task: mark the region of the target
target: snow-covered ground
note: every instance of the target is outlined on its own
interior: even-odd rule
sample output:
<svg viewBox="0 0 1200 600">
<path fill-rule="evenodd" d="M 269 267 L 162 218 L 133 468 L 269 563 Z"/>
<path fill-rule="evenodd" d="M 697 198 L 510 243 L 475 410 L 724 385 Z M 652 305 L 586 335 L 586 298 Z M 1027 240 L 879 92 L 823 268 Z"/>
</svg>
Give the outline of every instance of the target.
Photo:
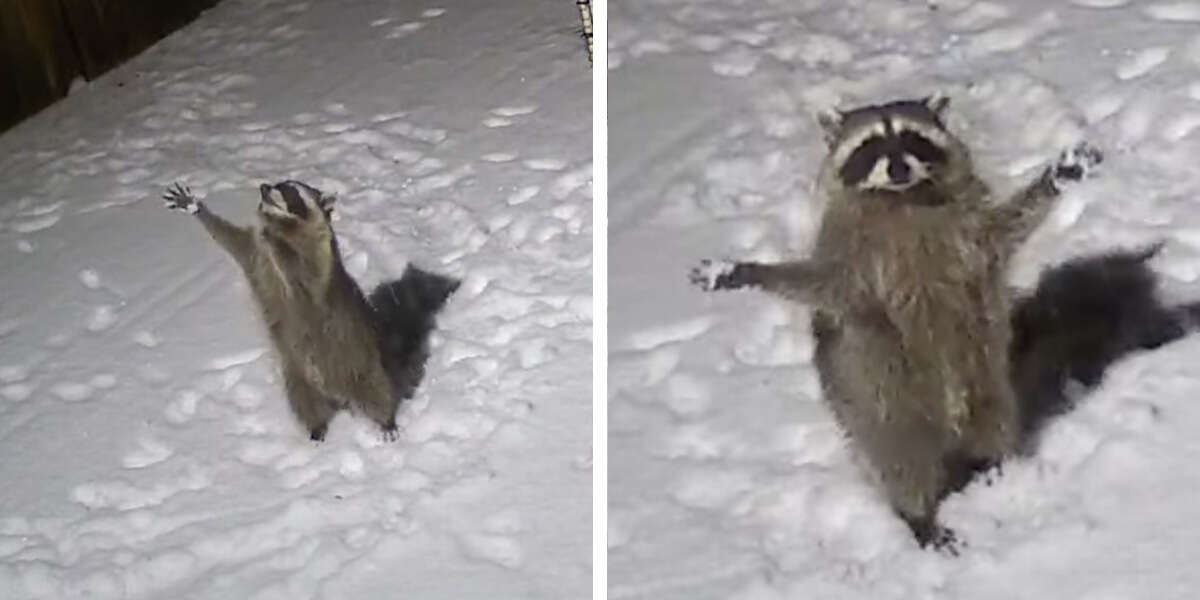
<svg viewBox="0 0 1200 600">
<path fill-rule="evenodd" d="M 700 258 L 773 258 L 803 254 L 811 242 L 822 206 L 812 189 L 823 147 L 812 113 L 819 109 L 924 95 L 940 88 L 952 96 L 950 124 L 974 150 L 981 169 L 999 192 L 1012 190 L 1070 141 L 1086 137 L 1107 151 L 1100 177 L 1074 187 L 1021 254 L 1011 280 L 1028 287 L 1044 265 L 1101 249 L 1166 241 L 1165 251 L 1153 261 L 1169 298 L 1200 298 L 1200 2 L 1115 0 L 742 0 L 612 2 L 609 24 L 610 156 L 609 585 L 612 599 L 1080 599 L 1195 598 L 1200 587 L 1200 402 L 1200 334 L 1120 362 L 1080 409 L 1053 424 L 1037 457 L 1010 463 L 990 487 L 979 481 L 943 504 L 942 519 L 969 543 L 958 559 L 920 549 L 860 471 L 820 399 L 805 311 L 754 292 L 706 294 L 687 284 L 686 271 Z"/>
<path fill-rule="evenodd" d="M 591 76 L 574 4 L 563 0 L 398 2 L 379 0 L 226 0 L 188 27 L 0 137 L 0 535 L 0 598 L 586 598 L 590 596 L 591 464 Z M 367 287 L 399 275 L 407 261 L 465 280 L 442 314 L 428 375 L 416 398 L 401 407 L 401 440 L 384 444 L 373 424 L 342 414 L 323 444 L 312 444 L 292 419 L 241 274 L 191 217 L 165 210 L 159 197 L 170 182 L 185 181 L 217 212 L 241 223 L 251 219 L 258 183 L 295 178 L 340 195 L 335 225 L 349 270 Z"/>
</svg>

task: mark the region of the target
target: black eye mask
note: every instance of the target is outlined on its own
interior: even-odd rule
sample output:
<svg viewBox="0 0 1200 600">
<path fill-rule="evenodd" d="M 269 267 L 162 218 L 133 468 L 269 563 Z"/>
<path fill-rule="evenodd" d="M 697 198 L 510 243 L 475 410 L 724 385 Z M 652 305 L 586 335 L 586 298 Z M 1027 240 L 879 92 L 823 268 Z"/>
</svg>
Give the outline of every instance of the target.
<svg viewBox="0 0 1200 600">
<path fill-rule="evenodd" d="M 921 162 L 928 165 L 940 165 L 945 163 L 947 159 L 946 152 L 921 135 L 911 131 L 902 131 L 893 136 L 875 136 L 867 139 L 853 151 L 840 168 L 839 174 L 843 182 L 848 185 L 855 185 L 865 180 L 870 174 L 876 163 L 883 157 L 898 157 L 906 154 L 911 155 Z"/>
<path fill-rule="evenodd" d="M 287 206 L 288 212 L 301 220 L 305 220 L 309 217 L 310 211 L 306 203 L 294 186 L 284 184 L 280 184 L 275 187 L 282 195 Z"/>
</svg>

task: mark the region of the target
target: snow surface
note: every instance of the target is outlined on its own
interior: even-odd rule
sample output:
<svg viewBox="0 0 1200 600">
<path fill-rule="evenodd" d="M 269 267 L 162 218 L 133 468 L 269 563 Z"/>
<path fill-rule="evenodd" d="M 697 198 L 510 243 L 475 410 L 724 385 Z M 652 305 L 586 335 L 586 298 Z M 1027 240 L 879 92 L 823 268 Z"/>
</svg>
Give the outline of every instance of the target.
<svg viewBox="0 0 1200 600">
<path fill-rule="evenodd" d="M 226 0 L 150 50 L 0 137 L 0 512 L 0 598 L 534 598 L 557 599 L 590 597 L 591 75 L 574 4 L 560 0 L 438 0 L 434 5 L 373 0 L 281 1 Z M 383 443 L 376 426 L 344 414 L 335 420 L 324 444 L 312 444 L 288 412 L 277 371 L 239 271 L 190 216 L 165 209 L 160 196 L 170 183 L 184 181 L 216 212 L 243 223 L 251 218 L 260 182 L 300 179 L 340 197 L 334 223 L 348 268 L 367 287 L 400 274 L 407 261 L 465 280 L 442 314 L 427 377 L 415 398 L 401 407 L 399 442 Z"/>
<path fill-rule="evenodd" d="M 991 484 L 978 481 L 943 504 L 942 520 L 968 542 L 959 558 L 920 549 L 858 466 L 820 398 L 805 310 L 754 292 L 704 293 L 688 283 L 687 271 L 701 259 L 776 259 L 808 252 L 823 202 L 812 191 L 824 145 L 812 114 L 822 109 L 925 95 L 941 89 L 951 96 L 949 125 L 968 141 L 986 178 L 1001 195 L 1027 181 L 1063 148 L 1085 138 L 1107 152 L 1097 176 L 1069 189 L 1048 221 L 1022 251 L 1011 275 L 1014 285 L 1029 287 L 1044 266 L 1101 249 L 1167 242 L 1155 263 L 1169 298 L 1200 298 L 1200 3 L 1122 0 L 928 0 L 651 0 L 612 3 L 609 24 L 610 154 L 609 233 L 609 597 L 616 599 L 1079 599 L 1195 598 L 1200 585 L 1200 403 L 1200 334 L 1119 362 L 1081 408 L 1052 425 L 1036 457 L 1010 462 Z"/>
</svg>

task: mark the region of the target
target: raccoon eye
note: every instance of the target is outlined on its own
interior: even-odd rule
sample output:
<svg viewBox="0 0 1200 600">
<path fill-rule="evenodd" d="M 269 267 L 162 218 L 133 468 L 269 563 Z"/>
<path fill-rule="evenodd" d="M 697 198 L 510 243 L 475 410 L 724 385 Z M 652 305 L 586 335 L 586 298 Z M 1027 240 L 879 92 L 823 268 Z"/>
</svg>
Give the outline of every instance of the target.
<svg viewBox="0 0 1200 600">
<path fill-rule="evenodd" d="M 840 176 L 845 183 L 853 185 L 865 180 L 870 174 L 881 157 L 887 154 L 887 141 L 880 137 L 872 137 L 861 144 L 851 153 L 839 170 Z"/>
<path fill-rule="evenodd" d="M 289 185 L 285 186 L 282 185 L 278 187 L 286 203 L 288 211 L 293 215 L 302 220 L 308 219 L 309 214 L 309 208 L 294 186 Z"/>
<path fill-rule="evenodd" d="M 906 152 L 911 154 L 920 161 L 927 164 L 941 164 L 945 163 L 947 158 L 946 153 L 943 149 L 934 144 L 926 138 L 917 133 L 909 131 L 901 131 L 898 136 L 902 146 Z"/>
</svg>

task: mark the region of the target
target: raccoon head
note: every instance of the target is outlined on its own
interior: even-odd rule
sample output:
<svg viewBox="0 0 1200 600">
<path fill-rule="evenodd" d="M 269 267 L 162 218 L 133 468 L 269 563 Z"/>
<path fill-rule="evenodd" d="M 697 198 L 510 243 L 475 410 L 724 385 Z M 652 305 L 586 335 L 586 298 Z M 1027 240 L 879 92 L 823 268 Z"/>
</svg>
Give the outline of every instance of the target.
<svg viewBox="0 0 1200 600">
<path fill-rule="evenodd" d="M 842 189 L 878 192 L 903 192 L 923 183 L 945 181 L 955 169 L 970 168 L 965 146 L 946 129 L 941 117 L 949 102 L 945 96 L 932 96 L 921 100 L 902 100 L 879 105 L 870 105 L 847 111 L 834 111 L 817 116 L 830 151 L 826 167 L 829 178 Z"/>
<path fill-rule="evenodd" d="M 299 181 L 288 180 L 275 184 L 260 184 L 261 199 L 257 210 L 263 235 L 270 243 L 277 258 L 302 258 L 324 264 L 329 256 L 336 256 L 336 240 L 330 222 L 335 198 Z"/>
<path fill-rule="evenodd" d="M 335 198 L 299 181 L 289 180 L 274 184 L 260 184 L 261 201 L 258 206 L 258 215 L 265 228 L 283 232 L 298 232 L 302 230 L 317 231 L 328 230 Z"/>
</svg>

